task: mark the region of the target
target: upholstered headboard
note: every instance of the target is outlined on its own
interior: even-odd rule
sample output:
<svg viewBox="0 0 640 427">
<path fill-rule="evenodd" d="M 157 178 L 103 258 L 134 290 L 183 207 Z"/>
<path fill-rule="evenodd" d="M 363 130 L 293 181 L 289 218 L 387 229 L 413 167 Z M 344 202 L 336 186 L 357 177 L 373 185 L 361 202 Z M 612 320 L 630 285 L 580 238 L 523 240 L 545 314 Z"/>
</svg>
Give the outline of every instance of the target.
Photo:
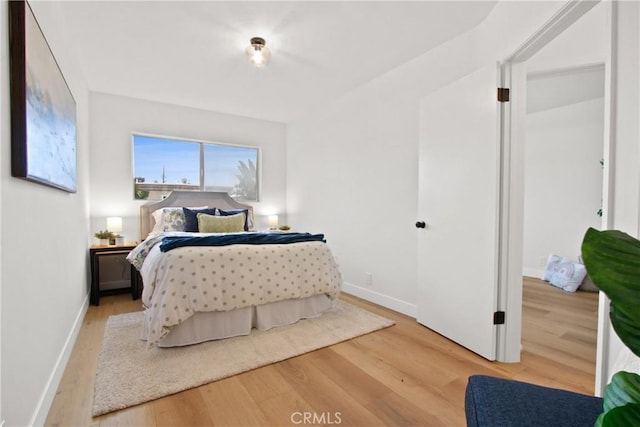
<svg viewBox="0 0 640 427">
<path fill-rule="evenodd" d="M 145 239 L 154 227 L 155 223 L 152 213 L 158 209 L 165 207 L 197 207 L 201 206 L 216 207 L 224 210 L 239 209 L 249 209 L 249 217 L 248 221 L 249 229 L 254 229 L 253 216 L 253 207 L 245 204 L 240 203 L 231 198 L 227 192 L 207 192 L 185 191 L 172 191 L 166 198 L 160 201 L 146 203 L 140 207 L 140 236 L 141 240 Z"/>
</svg>

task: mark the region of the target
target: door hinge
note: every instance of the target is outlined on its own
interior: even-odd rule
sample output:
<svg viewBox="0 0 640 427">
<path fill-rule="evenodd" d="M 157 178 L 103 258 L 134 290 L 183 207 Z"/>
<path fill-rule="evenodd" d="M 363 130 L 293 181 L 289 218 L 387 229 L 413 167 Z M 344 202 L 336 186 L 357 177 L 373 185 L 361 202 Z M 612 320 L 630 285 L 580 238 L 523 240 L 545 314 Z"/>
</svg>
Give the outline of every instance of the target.
<svg viewBox="0 0 640 427">
<path fill-rule="evenodd" d="M 505 322 L 505 312 L 503 311 L 497 311 L 495 312 L 494 313 L 493 320 L 493 324 L 496 325 L 504 324 Z"/>
<path fill-rule="evenodd" d="M 510 92 L 509 88 L 498 88 L 497 91 L 497 98 L 498 102 L 509 102 L 509 92 Z"/>
</svg>

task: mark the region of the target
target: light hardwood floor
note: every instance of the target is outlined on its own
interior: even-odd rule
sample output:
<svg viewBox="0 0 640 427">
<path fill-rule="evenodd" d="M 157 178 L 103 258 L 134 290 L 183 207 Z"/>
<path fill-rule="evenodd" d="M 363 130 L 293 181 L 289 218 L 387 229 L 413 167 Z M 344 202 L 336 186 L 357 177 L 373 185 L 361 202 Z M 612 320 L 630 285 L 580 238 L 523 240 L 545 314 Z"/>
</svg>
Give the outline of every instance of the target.
<svg viewBox="0 0 640 427">
<path fill-rule="evenodd" d="M 395 426 L 464 426 L 464 393 L 468 375 L 485 374 L 516 379 L 591 394 L 594 386 L 597 293 L 566 294 L 541 281 L 524 278 L 523 343 L 522 362 L 513 364 L 489 362 L 420 325 L 414 319 L 347 295 L 341 298 L 396 321 L 395 326 L 326 348 L 180 393 L 96 418 L 91 417 L 95 371 L 105 323 L 109 315 L 139 310 L 141 304 L 124 295 L 102 298 L 100 306 L 89 309 L 46 422 L 50 426 L 281 426 L 303 425 L 301 413 L 313 413 L 327 425 L 358 426 L 390 425 Z"/>
</svg>

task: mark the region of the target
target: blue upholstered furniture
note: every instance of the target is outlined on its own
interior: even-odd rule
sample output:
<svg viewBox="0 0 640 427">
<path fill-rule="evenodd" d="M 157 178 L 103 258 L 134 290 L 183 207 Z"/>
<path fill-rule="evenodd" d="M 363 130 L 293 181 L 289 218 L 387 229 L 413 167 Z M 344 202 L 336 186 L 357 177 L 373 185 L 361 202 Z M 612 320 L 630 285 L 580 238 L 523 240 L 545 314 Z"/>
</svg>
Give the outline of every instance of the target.
<svg viewBox="0 0 640 427">
<path fill-rule="evenodd" d="M 466 418 L 468 427 L 528 427 L 541 426 L 572 427 L 593 426 L 597 418 L 602 411 L 602 398 L 510 380 L 480 375 L 474 375 L 469 378 L 466 390 L 465 403 Z"/>
</svg>

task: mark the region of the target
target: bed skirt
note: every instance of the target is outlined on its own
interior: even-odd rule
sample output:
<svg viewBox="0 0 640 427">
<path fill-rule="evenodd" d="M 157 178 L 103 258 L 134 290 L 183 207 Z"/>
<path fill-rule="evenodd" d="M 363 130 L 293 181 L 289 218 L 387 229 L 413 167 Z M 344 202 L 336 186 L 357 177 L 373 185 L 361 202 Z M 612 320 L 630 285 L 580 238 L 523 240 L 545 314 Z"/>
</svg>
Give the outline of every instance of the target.
<svg viewBox="0 0 640 427">
<path fill-rule="evenodd" d="M 332 300 L 324 294 L 304 298 L 279 301 L 262 305 L 237 309 L 225 312 L 199 312 L 172 329 L 170 333 L 158 343 L 158 347 L 169 347 L 190 345 L 212 340 L 221 339 L 242 335 L 248 335 L 253 328 L 265 330 L 294 323 L 301 319 L 316 317 L 333 307 Z M 148 335 L 148 320 L 145 314 L 141 336 L 141 340 L 146 340 Z"/>
</svg>

